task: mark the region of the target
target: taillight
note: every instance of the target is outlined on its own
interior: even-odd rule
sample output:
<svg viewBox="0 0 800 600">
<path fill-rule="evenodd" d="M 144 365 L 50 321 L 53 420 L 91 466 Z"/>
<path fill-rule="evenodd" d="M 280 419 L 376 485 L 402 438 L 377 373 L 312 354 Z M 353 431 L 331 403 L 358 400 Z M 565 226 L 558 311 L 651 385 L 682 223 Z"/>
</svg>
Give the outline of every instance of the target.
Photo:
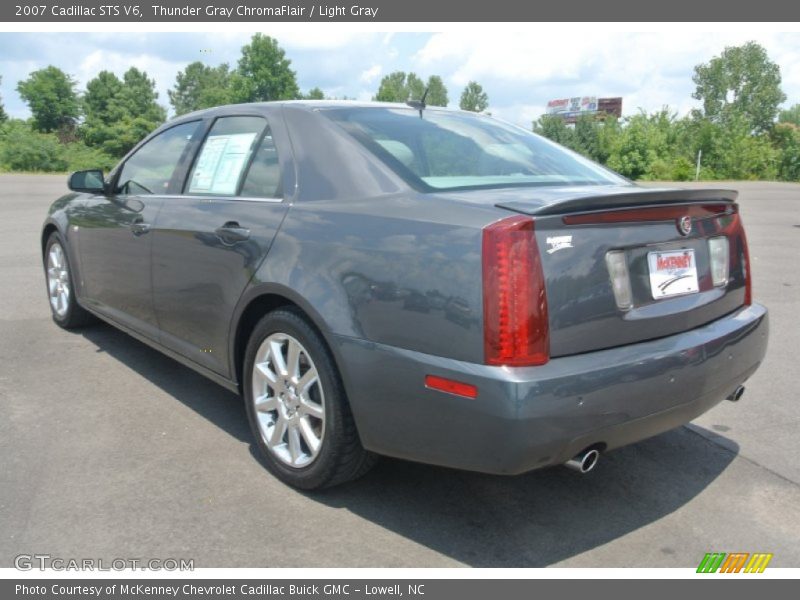
<svg viewBox="0 0 800 600">
<path fill-rule="evenodd" d="M 752 288 L 751 265 L 747 240 L 744 228 L 740 217 L 737 213 L 739 229 L 739 233 L 742 245 L 742 252 L 744 261 L 743 266 L 745 278 L 745 289 L 744 304 L 748 306 L 752 305 Z"/>
<path fill-rule="evenodd" d="M 748 306 L 752 304 L 752 286 L 751 265 L 747 240 L 741 216 L 738 209 L 738 205 L 734 205 L 734 209 L 727 222 L 722 228 L 721 232 L 727 234 L 729 238 L 730 256 L 730 270 L 738 269 L 743 274 L 745 281 L 744 305 Z"/>
<path fill-rule="evenodd" d="M 546 295 L 541 260 L 535 238 L 533 217 L 512 216 L 494 223 L 484 228 L 482 245 L 483 273 L 485 363 L 492 365 L 525 366 L 545 364 L 549 358 L 549 332 Z"/>
</svg>

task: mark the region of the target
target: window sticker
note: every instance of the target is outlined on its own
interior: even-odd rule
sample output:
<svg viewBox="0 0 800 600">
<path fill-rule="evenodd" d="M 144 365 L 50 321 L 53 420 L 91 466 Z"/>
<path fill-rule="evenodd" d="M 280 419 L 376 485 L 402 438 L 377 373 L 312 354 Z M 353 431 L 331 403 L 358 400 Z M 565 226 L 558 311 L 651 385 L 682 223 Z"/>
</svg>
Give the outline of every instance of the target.
<svg viewBox="0 0 800 600">
<path fill-rule="evenodd" d="M 189 188 L 189 193 L 224 194 L 234 194 L 241 174 L 249 155 L 252 144 L 257 134 L 255 132 L 237 134 L 212 136 L 208 137 L 197 161 Z"/>
</svg>

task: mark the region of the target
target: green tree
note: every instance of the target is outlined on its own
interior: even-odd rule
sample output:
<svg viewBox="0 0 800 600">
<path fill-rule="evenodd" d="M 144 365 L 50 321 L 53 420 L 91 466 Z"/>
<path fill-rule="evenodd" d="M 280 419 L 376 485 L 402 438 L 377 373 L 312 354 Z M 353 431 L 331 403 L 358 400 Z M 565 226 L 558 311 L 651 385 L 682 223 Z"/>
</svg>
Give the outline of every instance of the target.
<svg viewBox="0 0 800 600">
<path fill-rule="evenodd" d="M 724 124 L 713 124 L 712 147 L 707 159 L 710 167 L 715 173 L 717 178 L 734 179 L 773 179 L 777 177 L 779 159 L 776 151 L 767 135 L 753 135 L 750 122 L 746 117 L 737 116 L 728 119 Z M 704 162 L 707 157 L 704 151 Z"/>
<path fill-rule="evenodd" d="M 8 117 L 5 111 L 2 101 L 2 97 L 0 97 L 0 123 L 1 123 L 5 122 L 8 118 Z M 2 82 L 2 76 L 0 76 L 0 85 Z"/>
<path fill-rule="evenodd" d="M 432 106 L 446 106 L 448 102 L 447 91 L 441 77 L 433 75 L 428 78 L 427 84 L 415 73 L 411 72 L 395 71 L 383 77 L 381 81 L 377 92 L 373 99 L 382 102 L 393 102 L 402 103 L 412 100 L 420 100 L 427 89 L 426 104 Z"/>
<path fill-rule="evenodd" d="M 779 154 L 778 175 L 779 178 L 786 181 L 800 181 L 800 126 L 787 121 L 776 125 L 772 134 Z"/>
<path fill-rule="evenodd" d="M 778 117 L 778 123 L 788 123 L 800 127 L 800 104 L 796 104 L 791 107 L 787 109 L 781 111 Z"/>
<path fill-rule="evenodd" d="M 122 92 L 123 83 L 116 75 L 109 71 L 104 70 L 87 83 L 86 90 L 82 98 L 84 117 L 84 121 L 80 129 L 81 136 L 89 146 L 101 146 L 114 134 L 112 130 L 116 122 L 123 118 L 122 108 L 118 100 Z"/>
<path fill-rule="evenodd" d="M 539 117 L 539 119 L 533 123 L 533 131 L 538 134 L 568 148 L 573 149 L 577 149 L 577 142 L 574 130 L 569 128 L 560 116 L 546 114 Z"/>
<path fill-rule="evenodd" d="M 770 60 L 765 49 L 755 42 L 749 42 L 741 46 L 726 47 L 720 56 L 712 58 L 709 62 L 696 66 L 693 78 L 696 88 L 693 97 L 703 102 L 703 115 L 713 122 L 723 122 L 733 115 L 737 118 L 742 118 L 751 131 L 757 133 L 769 131 L 777 115 L 779 105 L 787 98 L 781 89 L 781 78 L 779 66 Z"/>
<path fill-rule="evenodd" d="M 427 89 L 426 104 L 430 106 L 435 106 L 446 107 L 449 101 L 448 96 L 447 89 L 441 77 L 437 75 L 432 75 L 428 78 L 427 85 Z"/>
<path fill-rule="evenodd" d="M 28 105 L 32 114 L 34 129 L 43 132 L 59 132 L 63 135 L 67 135 L 73 130 L 80 115 L 80 105 L 75 88 L 77 83 L 68 75 L 52 65 L 45 68 L 32 72 L 28 78 L 18 83 L 17 90 L 21 97 Z"/>
<path fill-rule="evenodd" d="M 0 167 L 13 171 L 45 172 L 52 171 L 66 171 L 67 163 L 62 156 L 62 148 L 55 134 L 49 133 L 43 133 L 32 129 L 30 124 L 21 120 L 15 119 L 7 122 L 0 126 Z"/>
<path fill-rule="evenodd" d="M 412 72 L 410 72 L 406 79 L 406 100 L 415 100 L 419 101 L 423 96 L 425 89 L 425 84 L 419 76 Z"/>
<path fill-rule="evenodd" d="M 88 83 L 83 102 L 86 117 L 81 129 L 83 138 L 89 146 L 98 148 L 103 152 L 114 157 L 120 157 L 126 153 L 140 140 L 165 121 L 166 110 L 158 104 L 158 94 L 155 90 L 155 82 L 147 77 L 146 73 L 132 66 L 123 76 L 122 81 L 112 73 L 104 71 Z"/>
<path fill-rule="evenodd" d="M 462 110 L 474 112 L 484 112 L 488 107 L 488 96 L 484 91 L 481 85 L 474 81 L 470 81 L 464 89 L 461 95 L 459 105 Z"/>
<path fill-rule="evenodd" d="M 627 119 L 622 133 L 609 158 L 608 166 L 617 171 L 621 174 L 632 179 L 641 179 L 648 173 L 650 166 L 655 159 L 657 142 L 653 140 L 648 125 L 648 118 L 646 114 L 642 113 Z"/>
<path fill-rule="evenodd" d="M 215 67 L 208 66 L 199 61 L 190 64 L 182 71 L 177 74 L 174 88 L 168 91 L 168 96 L 176 115 L 180 115 L 205 108 L 227 104 L 231 102 L 231 75 L 228 64 L 224 63 Z"/>
<path fill-rule="evenodd" d="M 308 91 L 308 93 L 303 96 L 304 99 L 311 100 L 321 100 L 325 99 L 324 91 L 318 87 L 314 87 Z"/>
<path fill-rule="evenodd" d="M 401 71 L 395 71 L 383 77 L 380 83 L 379 88 L 373 100 L 383 102 L 406 102 L 408 99 L 408 90 L 406 86 L 406 73 Z"/>
<path fill-rule="evenodd" d="M 235 102 L 253 102 L 295 99 L 301 97 L 295 73 L 291 68 L 291 61 L 287 58 L 275 39 L 257 32 L 251 39 L 251 42 L 242 48 L 242 55 L 238 62 L 238 66 L 231 80 L 232 95 Z"/>
<path fill-rule="evenodd" d="M 110 169 L 113 165 L 114 159 L 96 149 L 90 148 L 81 142 L 61 143 L 54 133 L 44 133 L 34 130 L 29 122 L 13 118 L 0 125 L 0 170 L 43 172 L 61 172 L 92 168 Z"/>
</svg>

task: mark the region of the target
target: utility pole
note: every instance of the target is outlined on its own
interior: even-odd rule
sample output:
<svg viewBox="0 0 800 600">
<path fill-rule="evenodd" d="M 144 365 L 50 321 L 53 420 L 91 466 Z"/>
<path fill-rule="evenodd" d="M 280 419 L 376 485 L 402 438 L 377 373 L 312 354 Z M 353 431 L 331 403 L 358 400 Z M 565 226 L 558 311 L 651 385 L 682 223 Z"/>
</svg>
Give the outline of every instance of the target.
<svg viewBox="0 0 800 600">
<path fill-rule="evenodd" d="M 699 176 L 701 165 L 702 149 L 701 149 L 699 150 L 698 150 L 696 166 L 696 172 L 695 181 L 699 181 Z"/>
</svg>

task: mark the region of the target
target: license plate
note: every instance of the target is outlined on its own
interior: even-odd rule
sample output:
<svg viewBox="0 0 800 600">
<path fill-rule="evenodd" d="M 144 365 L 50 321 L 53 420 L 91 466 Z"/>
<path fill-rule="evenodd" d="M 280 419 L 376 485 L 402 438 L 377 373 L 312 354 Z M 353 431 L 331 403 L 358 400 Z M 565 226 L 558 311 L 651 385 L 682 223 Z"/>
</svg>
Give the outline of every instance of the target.
<svg viewBox="0 0 800 600">
<path fill-rule="evenodd" d="M 683 249 L 685 250 L 669 251 L 664 252 L 658 251 L 648 253 L 648 260 L 651 292 L 654 299 L 658 299 L 678 295 L 699 292 L 697 269 L 693 249 Z"/>
</svg>

